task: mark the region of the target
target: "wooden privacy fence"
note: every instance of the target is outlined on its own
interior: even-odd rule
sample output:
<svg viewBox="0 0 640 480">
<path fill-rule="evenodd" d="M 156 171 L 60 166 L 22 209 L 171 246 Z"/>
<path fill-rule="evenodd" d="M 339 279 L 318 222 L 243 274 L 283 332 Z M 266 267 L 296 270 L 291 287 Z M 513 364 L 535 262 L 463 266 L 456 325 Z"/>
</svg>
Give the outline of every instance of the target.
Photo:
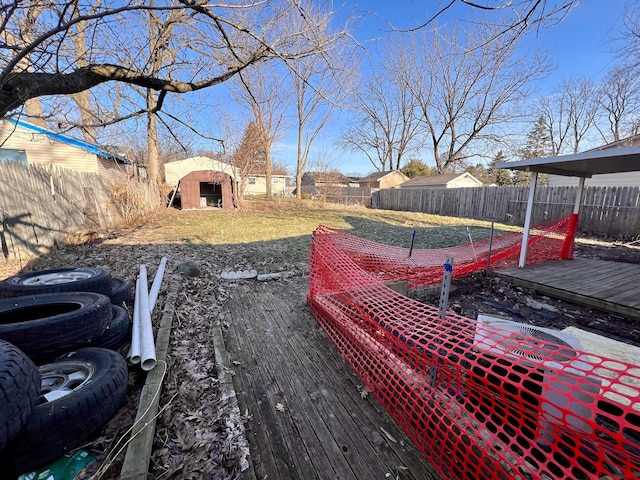
<svg viewBox="0 0 640 480">
<path fill-rule="evenodd" d="M 159 206 L 159 194 L 155 185 L 128 179 L 125 175 L 106 178 L 94 173 L 82 173 L 54 167 L 49 169 L 36 165 L 27 165 L 14 162 L 0 162 L 0 243 L 2 254 L 5 260 L 11 257 L 18 258 L 26 254 L 37 253 L 43 248 L 51 247 L 66 231 L 81 230 L 100 230 L 112 228 L 136 215 L 146 214 Z"/>
<path fill-rule="evenodd" d="M 392 210 L 409 211 L 468 218 L 489 219 L 515 224 L 523 225 L 529 190 L 528 186 L 493 187 L 444 189 L 386 189 L 375 192 L 372 196 L 372 207 Z M 640 187 L 585 187 L 580 209 L 579 232 L 612 238 L 633 239 L 640 236 Z M 536 189 L 531 223 L 535 224 L 546 220 L 563 217 L 572 212 L 578 187 L 564 186 L 549 187 L 541 186 Z"/>
</svg>

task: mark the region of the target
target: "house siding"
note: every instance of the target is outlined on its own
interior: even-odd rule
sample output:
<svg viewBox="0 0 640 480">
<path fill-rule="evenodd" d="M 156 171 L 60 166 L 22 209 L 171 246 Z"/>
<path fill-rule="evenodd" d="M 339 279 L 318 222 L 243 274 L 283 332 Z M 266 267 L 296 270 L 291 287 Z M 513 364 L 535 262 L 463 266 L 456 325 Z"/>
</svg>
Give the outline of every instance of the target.
<svg viewBox="0 0 640 480">
<path fill-rule="evenodd" d="M 245 184 L 244 195 L 266 195 L 266 177 L 262 175 L 249 175 Z M 291 177 L 279 175 L 272 175 L 272 195 L 286 195 L 288 192 L 287 179 Z M 255 178 L 255 184 L 249 184 L 249 178 Z"/>
<path fill-rule="evenodd" d="M 483 185 L 479 184 L 472 179 L 464 177 L 459 179 L 452 181 L 447 184 L 446 188 L 463 188 L 476 187 L 480 187 Z"/>
<path fill-rule="evenodd" d="M 616 186 L 620 187 L 627 186 L 633 187 L 636 186 L 640 186 L 640 171 L 630 172 L 610 174 L 595 175 L 591 178 L 585 179 L 585 186 Z M 579 178 L 556 175 L 549 175 L 549 186 L 577 186 L 579 182 Z"/>
<path fill-rule="evenodd" d="M 25 150 L 28 163 L 46 166 L 58 166 L 76 171 L 98 173 L 98 166 L 96 156 L 74 146 L 55 141 L 43 134 L 30 132 L 7 122 L 2 122 L 0 129 L 0 137 L 3 141 L 2 148 Z"/>
<path fill-rule="evenodd" d="M 108 159 L 100 157 L 97 158 L 97 170 L 100 175 L 110 176 L 119 175 L 124 175 L 128 176 L 132 174 L 129 168 L 129 172 L 126 165 L 117 162 L 112 158 Z"/>
</svg>

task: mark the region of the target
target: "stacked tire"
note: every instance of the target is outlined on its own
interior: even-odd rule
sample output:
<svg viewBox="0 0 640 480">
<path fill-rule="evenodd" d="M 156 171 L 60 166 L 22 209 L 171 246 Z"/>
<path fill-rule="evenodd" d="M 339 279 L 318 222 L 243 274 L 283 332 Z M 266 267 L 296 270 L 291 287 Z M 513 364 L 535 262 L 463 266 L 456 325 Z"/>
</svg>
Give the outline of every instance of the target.
<svg viewBox="0 0 640 480">
<path fill-rule="evenodd" d="M 132 292 L 127 282 L 102 269 L 89 267 L 73 267 L 25 273 L 0 281 L 0 471 L 9 478 L 47 464 L 81 445 L 103 427 L 122 405 L 126 396 L 128 374 L 126 362 L 117 349 L 125 343 L 130 330 L 130 318 L 125 305 L 131 302 Z"/>
</svg>

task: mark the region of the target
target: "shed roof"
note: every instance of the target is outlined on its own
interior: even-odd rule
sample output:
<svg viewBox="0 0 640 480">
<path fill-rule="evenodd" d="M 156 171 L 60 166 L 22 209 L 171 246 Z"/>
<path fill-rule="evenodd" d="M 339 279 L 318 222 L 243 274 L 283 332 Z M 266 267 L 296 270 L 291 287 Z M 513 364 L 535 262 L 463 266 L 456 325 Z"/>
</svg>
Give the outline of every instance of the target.
<svg viewBox="0 0 640 480">
<path fill-rule="evenodd" d="M 592 150 L 576 154 L 498 163 L 495 167 L 509 169 L 551 174 L 589 178 L 594 175 L 601 174 L 636 171 L 640 171 L 640 145 L 626 147 Z"/>
</svg>

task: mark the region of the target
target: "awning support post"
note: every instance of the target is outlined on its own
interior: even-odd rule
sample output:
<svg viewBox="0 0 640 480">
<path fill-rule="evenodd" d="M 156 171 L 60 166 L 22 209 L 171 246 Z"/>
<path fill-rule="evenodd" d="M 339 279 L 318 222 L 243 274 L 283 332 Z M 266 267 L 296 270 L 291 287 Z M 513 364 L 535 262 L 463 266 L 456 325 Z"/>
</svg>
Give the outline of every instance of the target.
<svg viewBox="0 0 640 480">
<path fill-rule="evenodd" d="M 532 212 L 535 192 L 537 184 L 538 172 L 532 172 L 529 194 L 528 196 L 523 235 L 519 261 L 519 267 L 521 268 L 525 266 L 531 222 Z"/>
<path fill-rule="evenodd" d="M 585 177 L 580 177 L 577 191 L 576 196 L 575 204 L 574 206 L 573 213 L 578 214 L 579 212 L 580 206 L 582 199 L 585 183 Z"/>
</svg>

